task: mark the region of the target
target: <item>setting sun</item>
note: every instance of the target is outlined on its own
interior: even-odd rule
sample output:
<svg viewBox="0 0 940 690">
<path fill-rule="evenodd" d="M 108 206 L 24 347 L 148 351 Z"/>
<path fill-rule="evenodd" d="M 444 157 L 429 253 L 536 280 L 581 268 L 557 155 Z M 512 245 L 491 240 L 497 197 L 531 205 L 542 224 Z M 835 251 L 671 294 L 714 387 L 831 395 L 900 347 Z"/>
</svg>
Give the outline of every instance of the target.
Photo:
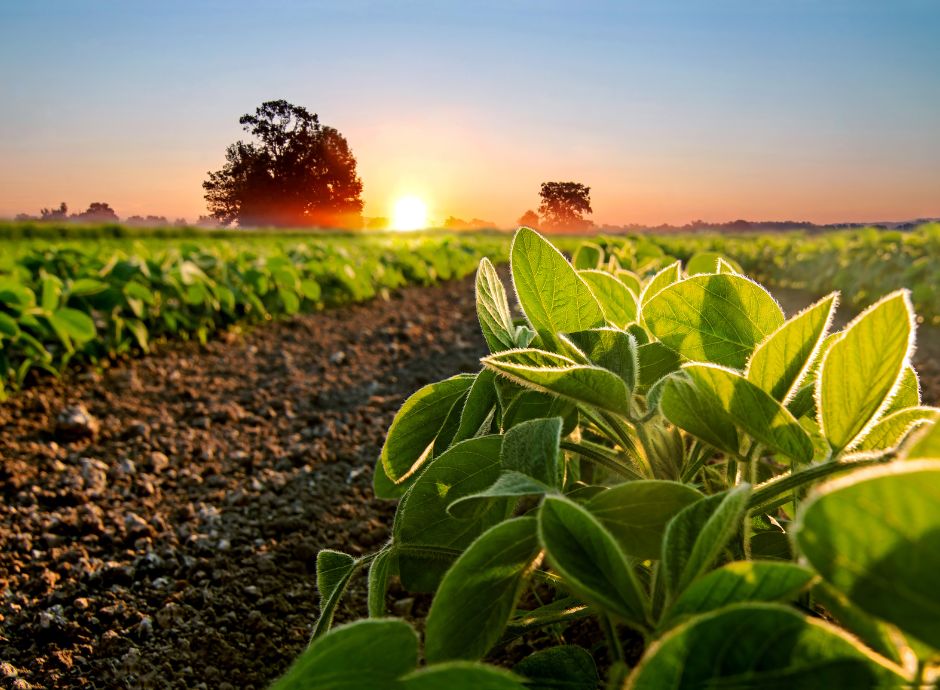
<svg viewBox="0 0 940 690">
<path fill-rule="evenodd" d="M 427 207 L 425 203 L 417 197 L 410 196 L 404 197 L 396 201 L 392 217 L 391 228 L 395 230 L 414 230 L 423 229 L 428 226 Z"/>
</svg>

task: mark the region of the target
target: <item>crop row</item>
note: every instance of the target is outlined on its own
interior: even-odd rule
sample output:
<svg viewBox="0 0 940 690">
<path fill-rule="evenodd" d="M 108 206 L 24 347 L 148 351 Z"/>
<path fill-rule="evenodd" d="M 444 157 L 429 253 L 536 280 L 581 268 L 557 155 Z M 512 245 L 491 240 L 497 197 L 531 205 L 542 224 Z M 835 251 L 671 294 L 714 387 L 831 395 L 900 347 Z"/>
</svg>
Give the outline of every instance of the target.
<svg viewBox="0 0 940 690">
<path fill-rule="evenodd" d="M 841 330 L 831 329 L 838 300 L 834 292 L 789 318 L 766 289 L 743 275 L 734 260 L 700 253 L 683 265 L 648 243 L 583 244 L 569 261 L 539 234 L 523 227 L 514 239 L 509 262 L 521 315 L 515 316 L 492 263 L 482 260 L 476 278 L 477 313 L 489 351 L 480 370 L 427 385 L 410 396 L 393 420 L 373 473 L 375 494 L 398 502 L 389 541 L 374 553 L 357 557 L 329 549 L 316 558 L 321 612 L 309 646 L 274 687 L 278 690 L 361 688 L 524 690 L 530 688 L 839 688 L 935 687 L 940 673 L 940 601 L 935 584 L 940 552 L 940 409 L 923 406 L 911 359 L 917 323 L 907 290 L 893 291 L 877 300 Z M 393 577 L 408 591 L 433 595 L 421 638 L 408 622 L 387 617 L 386 594 Z M 361 572 L 368 580 L 368 619 L 331 629 L 332 619 L 346 588 Z M 533 652 L 508 669 L 488 662 L 509 660 L 527 646 Z"/>
<path fill-rule="evenodd" d="M 905 287 L 911 289 L 911 298 L 919 316 L 927 323 L 940 324 L 940 224 L 930 223 L 907 232 L 870 229 L 834 232 L 817 235 L 794 233 L 735 236 L 709 235 L 672 237 L 656 236 L 650 238 L 667 252 L 684 260 L 701 251 L 716 251 L 735 257 L 749 275 L 772 287 L 801 289 L 820 297 L 831 290 L 840 290 L 844 304 L 858 309 L 888 292 Z"/>
<path fill-rule="evenodd" d="M 403 237 L 377 236 L 352 240 L 335 237 L 323 239 L 276 237 L 232 240 L 208 239 L 195 243 L 151 239 L 145 242 L 9 243 L 0 259 L 0 391 L 21 386 L 37 370 L 57 374 L 75 360 L 91 362 L 136 351 L 146 352 L 155 340 L 182 337 L 205 341 L 210 334 L 240 321 L 255 322 L 344 303 L 361 301 L 408 284 L 424 285 L 469 274 L 483 253 L 506 256 L 506 240 L 480 235 L 469 237 L 439 236 Z"/>
</svg>

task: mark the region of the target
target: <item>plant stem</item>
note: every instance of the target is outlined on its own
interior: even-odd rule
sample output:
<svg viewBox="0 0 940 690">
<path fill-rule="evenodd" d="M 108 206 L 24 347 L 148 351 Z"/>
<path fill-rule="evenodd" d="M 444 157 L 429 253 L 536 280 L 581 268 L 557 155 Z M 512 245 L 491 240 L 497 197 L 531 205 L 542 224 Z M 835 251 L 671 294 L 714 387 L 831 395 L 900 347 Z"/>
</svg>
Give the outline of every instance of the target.
<svg viewBox="0 0 940 690">
<path fill-rule="evenodd" d="M 629 480 L 641 479 L 644 477 L 632 468 L 622 463 L 616 458 L 606 454 L 600 450 L 603 446 L 597 445 L 584 441 L 579 443 L 563 440 L 560 445 L 562 449 L 579 455 L 587 460 L 603 467 Z"/>
<path fill-rule="evenodd" d="M 616 628 L 611 618 L 607 613 L 600 616 L 600 624 L 604 632 L 612 662 L 624 662 L 624 655 L 622 646 L 616 631 Z"/>
<path fill-rule="evenodd" d="M 758 486 L 751 496 L 748 508 L 759 508 L 776 499 L 787 492 L 828 476 L 864 467 L 880 464 L 890 460 L 896 455 L 893 450 L 880 456 L 838 463 L 834 462 L 825 462 L 807 467 L 797 472 L 774 478 Z"/>
</svg>

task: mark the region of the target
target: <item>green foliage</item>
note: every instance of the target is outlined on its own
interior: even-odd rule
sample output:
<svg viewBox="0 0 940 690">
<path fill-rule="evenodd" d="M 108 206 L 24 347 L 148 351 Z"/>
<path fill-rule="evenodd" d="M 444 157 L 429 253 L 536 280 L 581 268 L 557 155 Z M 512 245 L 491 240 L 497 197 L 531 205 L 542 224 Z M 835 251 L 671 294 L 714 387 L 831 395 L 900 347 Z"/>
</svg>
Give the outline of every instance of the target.
<svg viewBox="0 0 940 690">
<path fill-rule="evenodd" d="M 17 389 L 41 371 L 57 374 L 73 363 L 87 363 L 149 350 L 157 340 L 191 338 L 204 342 L 214 333 L 240 323 L 258 322 L 346 303 L 370 299 L 408 284 L 426 284 L 470 274 L 484 252 L 504 260 L 506 240 L 489 236 L 370 236 L 354 239 L 338 235 L 263 235 L 248 233 L 175 232 L 172 240 L 155 233 L 117 233 L 127 239 L 105 239 L 95 242 L 16 240 L 5 245 L 0 255 L 0 397 L 5 386 Z M 94 228 L 70 228 L 66 236 L 92 234 Z"/>
<path fill-rule="evenodd" d="M 323 570 L 321 629 L 328 627 L 338 581 L 369 563 L 369 615 L 382 617 L 389 579 L 397 576 L 406 590 L 433 592 L 424 641 L 425 668 L 393 676 L 401 686 L 594 688 L 604 680 L 611 687 L 880 687 L 928 685 L 938 670 L 940 599 L 931 582 L 940 565 L 939 459 L 935 409 L 922 406 L 910 358 L 915 320 L 905 293 L 890 294 L 839 332 L 829 333 L 837 298 L 833 294 L 788 320 L 772 296 L 723 255 L 701 256 L 687 269 L 650 241 L 622 243 L 607 237 L 577 250 L 576 267 L 536 232 L 523 228 L 512 246 L 512 278 L 526 320 L 515 323 L 497 271 L 481 261 L 476 287 L 481 327 L 490 349 L 479 372 L 428 385 L 407 401 L 392 423 L 376 471 L 377 492 L 400 498 L 392 538 L 378 554 L 336 561 L 336 570 Z M 514 676 L 478 662 L 515 638 L 528 634 L 537 651 L 514 667 Z M 583 650 L 564 643 L 570 624 L 591 616 L 599 637 Z M 349 665 L 372 649 L 374 640 L 349 653 Z M 626 667 L 626 648 L 641 650 L 637 667 Z M 315 669 L 306 678 L 319 688 Z"/>
</svg>

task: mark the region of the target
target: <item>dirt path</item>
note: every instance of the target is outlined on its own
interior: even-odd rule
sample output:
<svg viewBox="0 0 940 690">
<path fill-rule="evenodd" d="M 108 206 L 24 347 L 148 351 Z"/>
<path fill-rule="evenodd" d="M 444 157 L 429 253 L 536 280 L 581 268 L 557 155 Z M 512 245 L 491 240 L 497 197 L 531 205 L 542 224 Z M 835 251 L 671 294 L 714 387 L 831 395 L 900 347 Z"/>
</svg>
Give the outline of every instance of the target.
<svg viewBox="0 0 940 690">
<path fill-rule="evenodd" d="M 373 550 L 386 539 L 394 505 L 371 497 L 372 466 L 392 417 L 404 398 L 422 385 L 462 371 L 476 370 L 484 347 L 474 313 L 472 282 L 466 280 L 429 289 L 407 289 L 387 302 L 378 302 L 271 324 L 245 336 L 200 346 L 177 344 L 144 359 L 123 363 L 104 373 L 28 391 L 0 407 L 0 685 L 6 688 L 264 688 L 305 645 L 317 610 L 314 571 L 316 551 L 329 546 L 357 554 Z M 940 400 L 937 333 L 922 333 L 917 357 L 928 403 Z M 101 423 L 96 435 L 72 440 L 56 420 L 61 412 L 80 403 Z M 337 620 L 364 613 L 364 582 L 357 581 Z M 782 294 L 788 314 L 806 303 L 805 295 Z M 71 433 L 89 431 L 77 419 Z M 401 613 L 411 600 L 399 592 Z"/>
<path fill-rule="evenodd" d="M 31 390 L 0 406 L 0 683 L 3 687 L 186 688 L 262 688 L 278 675 L 304 646 L 317 611 L 314 556 L 321 547 L 336 547 L 358 555 L 385 541 L 394 506 L 371 497 L 372 467 L 391 419 L 404 398 L 422 385 L 464 370 L 476 370 L 484 348 L 475 315 L 472 283 L 467 280 L 428 289 L 407 289 L 392 299 L 272 324 L 229 342 L 170 346 L 154 356 L 122 364 L 101 376 Z M 60 411 L 81 403 L 101 424 L 96 437 L 69 441 L 55 423 Z M 364 611 L 364 586 L 351 592 L 359 612 Z"/>
</svg>

